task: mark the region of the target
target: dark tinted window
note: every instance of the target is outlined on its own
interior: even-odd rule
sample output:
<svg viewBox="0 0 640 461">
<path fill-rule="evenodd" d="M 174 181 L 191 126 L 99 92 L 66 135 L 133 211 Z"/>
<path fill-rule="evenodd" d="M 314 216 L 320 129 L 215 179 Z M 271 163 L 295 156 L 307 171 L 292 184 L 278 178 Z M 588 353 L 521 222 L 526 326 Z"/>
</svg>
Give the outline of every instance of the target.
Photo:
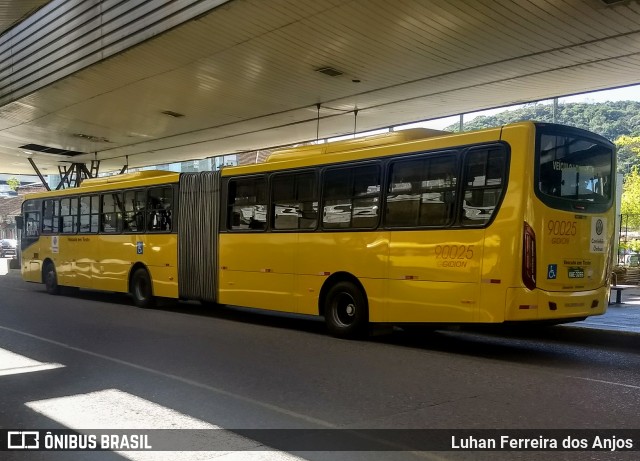
<svg viewBox="0 0 640 461">
<path fill-rule="evenodd" d="M 464 158 L 464 177 L 463 200 L 461 221 L 464 226 L 483 226 L 491 219 L 502 196 L 506 179 L 506 151 L 501 147 L 471 149 Z"/>
<path fill-rule="evenodd" d="M 124 203 L 123 230 L 126 232 L 143 232 L 145 228 L 144 223 L 145 217 L 146 195 L 146 190 L 133 190 L 124 192 Z"/>
<path fill-rule="evenodd" d="M 315 173 L 299 173 L 295 174 L 285 174 L 275 175 L 272 180 L 272 228 L 277 230 L 298 229 L 313 229 L 317 226 L 318 206 L 316 179 Z"/>
<path fill-rule="evenodd" d="M 40 213 L 31 211 L 24 214 L 24 234 L 23 234 L 25 238 L 36 238 L 39 236 L 40 228 Z"/>
<path fill-rule="evenodd" d="M 544 133 L 539 136 L 538 143 L 538 189 L 542 199 L 550 206 L 572 209 L 571 205 L 576 203 L 593 204 L 607 204 L 611 202 L 612 196 L 613 147 L 591 139 L 578 136 Z"/>
<path fill-rule="evenodd" d="M 456 188 L 458 183 L 457 172 L 458 167 L 455 154 L 432 157 L 423 157 L 391 163 L 390 179 L 387 194 L 387 208 L 385 225 L 389 227 L 440 226 L 447 226 L 453 222 L 456 196 Z"/>
<path fill-rule="evenodd" d="M 113 193 L 107 193 L 102 195 L 101 231 L 107 233 L 118 233 L 122 231 L 123 202 L 122 193 L 115 192 Z"/>
<path fill-rule="evenodd" d="M 60 223 L 62 233 L 76 233 L 78 229 L 78 197 L 69 197 L 60 199 L 60 213 L 61 219 Z"/>
<path fill-rule="evenodd" d="M 380 193 L 380 168 L 376 164 L 366 166 L 356 166 L 348 168 L 332 168 L 325 171 L 323 177 L 323 228 L 328 229 L 361 228 L 374 228 L 378 225 Z"/>
<path fill-rule="evenodd" d="M 148 209 L 147 224 L 147 229 L 151 231 L 170 232 L 172 229 L 173 213 L 173 191 L 172 187 L 157 187 L 148 190 L 147 211 Z"/>
<path fill-rule="evenodd" d="M 265 177 L 258 177 L 256 178 L 247 178 L 230 180 L 228 192 L 228 228 L 236 230 L 261 230 L 266 229 L 267 211 L 267 187 Z"/>
<path fill-rule="evenodd" d="M 43 233 L 59 233 L 60 209 L 60 203 L 58 199 L 49 199 L 43 201 L 43 210 L 42 229 Z"/>
<path fill-rule="evenodd" d="M 84 196 L 80 197 L 80 233 L 98 233 L 99 213 L 99 195 L 93 195 L 91 196 Z"/>
</svg>

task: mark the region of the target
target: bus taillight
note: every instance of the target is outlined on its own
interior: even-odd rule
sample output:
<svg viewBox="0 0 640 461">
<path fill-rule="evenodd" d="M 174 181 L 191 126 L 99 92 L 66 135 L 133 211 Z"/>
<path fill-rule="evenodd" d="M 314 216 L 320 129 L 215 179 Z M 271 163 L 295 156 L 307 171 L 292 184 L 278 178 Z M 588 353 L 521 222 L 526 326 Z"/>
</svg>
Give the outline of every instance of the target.
<svg viewBox="0 0 640 461">
<path fill-rule="evenodd" d="M 535 234 L 532 228 L 525 221 L 524 225 L 523 240 L 522 279 L 526 287 L 531 290 L 535 289 L 536 285 L 536 251 Z"/>
</svg>

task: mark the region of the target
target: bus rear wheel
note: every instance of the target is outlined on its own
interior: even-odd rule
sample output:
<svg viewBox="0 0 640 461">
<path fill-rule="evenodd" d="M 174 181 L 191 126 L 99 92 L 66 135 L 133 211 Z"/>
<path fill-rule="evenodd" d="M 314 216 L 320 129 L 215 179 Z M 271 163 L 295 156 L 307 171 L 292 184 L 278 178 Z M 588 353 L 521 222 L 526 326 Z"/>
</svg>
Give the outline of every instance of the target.
<svg viewBox="0 0 640 461">
<path fill-rule="evenodd" d="M 132 296 L 134 304 L 138 307 L 143 308 L 148 308 L 153 307 L 155 303 L 155 299 L 153 295 L 152 284 L 148 271 L 144 268 L 140 267 L 134 271 L 131 280 L 130 292 Z"/>
<path fill-rule="evenodd" d="M 50 261 L 45 264 L 43 272 L 44 276 L 44 280 L 45 286 L 47 293 L 54 295 L 59 295 L 61 290 L 57 280 L 57 275 L 54 264 Z"/>
<path fill-rule="evenodd" d="M 366 298 L 362 290 L 352 283 L 347 281 L 343 281 L 335 284 L 327 293 L 324 309 L 325 322 L 329 331 L 333 336 L 341 338 L 350 339 L 358 338 L 364 336 L 367 331 L 368 323 L 368 308 Z"/>
</svg>

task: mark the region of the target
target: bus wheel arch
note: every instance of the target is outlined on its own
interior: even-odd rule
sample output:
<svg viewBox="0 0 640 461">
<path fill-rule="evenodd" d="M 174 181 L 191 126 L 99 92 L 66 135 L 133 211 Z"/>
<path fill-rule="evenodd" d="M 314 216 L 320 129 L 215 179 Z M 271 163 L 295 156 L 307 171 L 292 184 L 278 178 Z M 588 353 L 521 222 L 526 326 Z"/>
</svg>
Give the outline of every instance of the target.
<svg viewBox="0 0 640 461">
<path fill-rule="evenodd" d="M 55 263 L 50 259 L 48 258 L 43 261 L 42 270 L 42 281 L 45 285 L 46 290 L 48 294 L 56 295 L 60 294 L 61 288 L 58 282 L 57 276 L 57 272 L 55 268 Z"/>
<path fill-rule="evenodd" d="M 319 314 L 325 318 L 325 322 L 330 333 L 334 336 L 342 338 L 357 338 L 362 337 L 367 333 L 369 320 L 368 301 L 365 289 L 358 279 L 350 273 L 338 272 L 330 276 L 323 285 L 319 297 Z"/>
<path fill-rule="evenodd" d="M 136 263 L 131 267 L 129 278 L 129 292 L 133 299 L 134 304 L 138 307 L 145 308 L 149 308 L 155 306 L 155 298 L 153 294 L 153 283 L 148 269 L 143 263 Z"/>
</svg>

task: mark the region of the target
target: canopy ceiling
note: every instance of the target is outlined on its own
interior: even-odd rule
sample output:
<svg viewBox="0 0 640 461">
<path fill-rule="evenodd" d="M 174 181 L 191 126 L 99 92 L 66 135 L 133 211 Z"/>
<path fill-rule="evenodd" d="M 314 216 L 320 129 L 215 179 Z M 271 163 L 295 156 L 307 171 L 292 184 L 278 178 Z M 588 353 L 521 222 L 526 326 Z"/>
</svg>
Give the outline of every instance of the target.
<svg viewBox="0 0 640 461">
<path fill-rule="evenodd" d="M 6 90 L 0 112 L 0 173 L 32 174 L 29 157 L 46 173 L 57 173 L 57 165 L 101 159 L 101 171 L 119 169 L 124 165 L 139 166 L 193 159 L 287 144 L 359 131 L 564 95 L 640 83 L 640 6 L 636 0 L 607 5 L 603 0 L 451 0 L 231 0 L 197 17 L 149 37 L 139 43 L 23 95 Z M 46 2 L 0 0 L 0 27 L 5 31 L 26 13 Z M 30 145 L 59 149 L 56 154 L 23 147 Z"/>
</svg>

